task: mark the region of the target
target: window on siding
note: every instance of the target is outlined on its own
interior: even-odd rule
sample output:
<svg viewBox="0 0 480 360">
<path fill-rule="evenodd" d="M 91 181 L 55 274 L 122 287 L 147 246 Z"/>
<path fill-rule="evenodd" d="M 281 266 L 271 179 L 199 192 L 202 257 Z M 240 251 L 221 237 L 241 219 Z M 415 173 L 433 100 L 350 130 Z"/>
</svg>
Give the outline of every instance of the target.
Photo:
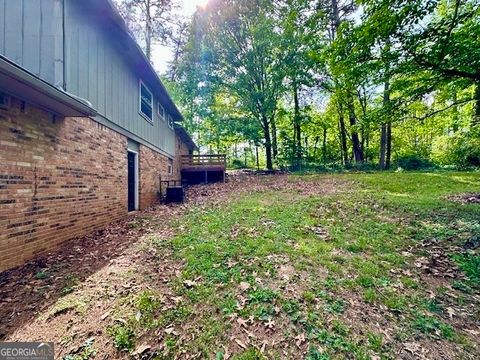
<svg viewBox="0 0 480 360">
<path fill-rule="evenodd" d="M 170 116 L 172 115 L 168 115 L 168 124 L 171 129 L 175 128 L 174 127 L 174 122 L 172 117 Z"/>
<path fill-rule="evenodd" d="M 141 81 L 140 82 L 140 99 L 139 103 L 140 109 L 140 113 L 146 118 L 150 121 L 153 121 L 153 96 L 152 94 L 146 85 Z"/>
<path fill-rule="evenodd" d="M 160 102 L 158 104 L 158 110 L 157 108 L 158 114 L 161 120 L 165 121 L 165 110 L 163 106 L 162 106 Z"/>
</svg>

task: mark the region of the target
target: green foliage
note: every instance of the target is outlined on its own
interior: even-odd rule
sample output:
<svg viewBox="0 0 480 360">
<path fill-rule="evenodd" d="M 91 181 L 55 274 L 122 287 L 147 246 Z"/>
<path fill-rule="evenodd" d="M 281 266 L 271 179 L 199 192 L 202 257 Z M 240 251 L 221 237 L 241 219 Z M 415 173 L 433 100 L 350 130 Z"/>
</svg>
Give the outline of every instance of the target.
<svg viewBox="0 0 480 360">
<path fill-rule="evenodd" d="M 480 287 L 480 255 L 472 253 L 464 253 L 462 254 L 454 254 L 453 259 L 458 263 L 459 267 L 463 270 L 470 281 L 477 286 Z"/>
<path fill-rule="evenodd" d="M 411 154 L 409 155 L 405 155 L 396 159 L 395 162 L 396 166 L 402 169 L 407 170 L 420 170 L 432 168 L 432 164 L 429 160 L 424 158 L 419 155 L 415 154 Z"/>
<path fill-rule="evenodd" d="M 450 340 L 453 340 L 455 336 L 455 332 L 453 328 L 449 325 L 431 316 L 417 315 L 412 325 L 413 329 L 417 330 L 426 335 L 442 338 Z"/>
<path fill-rule="evenodd" d="M 135 345 L 135 334 L 133 328 L 127 324 L 121 323 L 122 324 L 117 324 L 107 329 L 107 331 L 110 337 L 112 338 L 114 346 L 120 351 L 125 351 L 129 352 L 133 350 Z"/>
<path fill-rule="evenodd" d="M 342 166 L 368 170 L 378 167 L 381 152 L 402 163 L 405 169 L 422 169 L 431 165 L 480 167 L 479 137 L 474 128 L 480 107 L 480 77 L 476 65 L 480 60 L 478 45 L 480 7 L 477 1 L 402 1 L 364 0 L 360 11 L 356 2 L 335 1 L 322 6 L 307 0 L 283 0 L 240 1 L 227 0 L 213 3 L 196 13 L 180 52 L 181 56 L 172 66 L 177 82 L 165 81 L 185 114 L 185 125 L 196 137 L 203 150 L 229 153 L 234 168 L 243 168 L 245 157 L 249 167 L 272 165 L 297 171 L 328 171 Z M 391 130 L 382 138 L 380 128 L 388 126 Z M 237 145 L 249 150 L 242 152 L 234 151 Z M 254 148 L 266 150 L 257 157 Z M 387 151 L 386 143 L 392 145 L 391 152 Z"/>
<path fill-rule="evenodd" d="M 459 134 L 452 138 L 452 147 L 446 155 L 450 158 L 449 159 L 448 163 L 456 165 L 460 167 L 480 167 L 480 129 L 476 129 L 466 134 Z"/>
<path fill-rule="evenodd" d="M 92 338 L 90 339 L 89 339 L 76 350 L 75 353 L 71 353 L 63 357 L 63 360 L 87 360 L 95 357 L 95 356 L 97 352 L 93 346 L 94 339 Z"/>
<path fill-rule="evenodd" d="M 310 346 L 306 355 L 305 360 L 329 360 L 330 358 L 328 355 L 324 354 L 317 349 L 316 347 L 312 346 Z"/>
<path fill-rule="evenodd" d="M 250 348 L 241 354 L 233 357 L 234 360 L 264 360 L 265 358 L 258 349 L 252 348 Z"/>
<path fill-rule="evenodd" d="M 35 278 L 39 280 L 43 280 L 47 278 L 48 276 L 48 272 L 45 270 L 41 270 L 39 271 L 35 274 Z"/>
<path fill-rule="evenodd" d="M 76 276 L 77 275 L 67 275 L 64 280 L 64 285 L 61 291 L 62 295 L 66 295 L 71 293 L 75 290 L 79 280 Z"/>
</svg>

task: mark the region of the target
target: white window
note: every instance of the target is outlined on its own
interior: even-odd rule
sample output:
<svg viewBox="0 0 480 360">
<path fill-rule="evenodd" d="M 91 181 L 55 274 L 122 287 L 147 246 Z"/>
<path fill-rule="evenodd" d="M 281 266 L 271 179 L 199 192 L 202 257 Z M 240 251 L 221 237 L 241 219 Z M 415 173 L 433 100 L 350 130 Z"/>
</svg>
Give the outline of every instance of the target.
<svg viewBox="0 0 480 360">
<path fill-rule="evenodd" d="M 172 117 L 170 116 L 172 115 L 168 115 L 168 124 L 171 129 L 175 128 L 174 127 L 174 122 Z"/>
<path fill-rule="evenodd" d="M 161 120 L 165 121 L 165 110 L 163 106 L 162 106 L 160 102 L 158 102 L 158 110 L 157 108 L 158 116 L 159 116 Z"/>
<path fill-rule="evenodd" d="M 168 163 L 168 175 L 172 175 L 173 173 L 173 160 L 171 159 L 167 159 L 169 160 Z"/>
<path fill-rule="evenodd" d="M 153 96 L 152 94 L 146 85 L 141 81 L 140 80 L 139 91 L 140 89 L 139 110 L 141 115 L 151 122 L 153 121 Z"/>
</svg>

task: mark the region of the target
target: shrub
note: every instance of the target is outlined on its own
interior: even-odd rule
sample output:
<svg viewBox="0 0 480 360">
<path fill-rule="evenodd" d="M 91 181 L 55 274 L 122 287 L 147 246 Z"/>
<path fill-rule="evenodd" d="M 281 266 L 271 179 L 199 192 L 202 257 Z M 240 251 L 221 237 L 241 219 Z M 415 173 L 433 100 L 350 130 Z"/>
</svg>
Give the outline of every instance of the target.
<svg viewBox="0 0 480 360">
<path fill-rule="evenodd" d="M 397 158 L 395 161 L 396 166 L 405 170 L 419 170 L 431 168 L 433 167 L 433 164 L 427 159 L 417 154 L 409 154 Z"/>
<path fill-rule="evenodd" d="M 461 167 L 480 167 L 480 138 L 479 134 L 480 130 L 473 130 L 463 136 L 458 136 L 454 138 L 454 144 L 452 153 L 452 157 L 455 164 Z"/>
<path fill-rule="evenodd" d="M 234 169 L 241 169 L 245 168 L 245 165 L 244 160 L 238 159 L 236 158 L 232 160 L 231 167 Z"/>
<path fill-rule="evenodd" d="M 480 167 L 480 128 L 475 128 L 467 132 L 458 132 L 452 136 L 446 136 L 441 137 L 435 141 L 432 156 L 433 160 L 438 163 L 444 165 L 454 165 L 461 168 Z"/>
</svg>

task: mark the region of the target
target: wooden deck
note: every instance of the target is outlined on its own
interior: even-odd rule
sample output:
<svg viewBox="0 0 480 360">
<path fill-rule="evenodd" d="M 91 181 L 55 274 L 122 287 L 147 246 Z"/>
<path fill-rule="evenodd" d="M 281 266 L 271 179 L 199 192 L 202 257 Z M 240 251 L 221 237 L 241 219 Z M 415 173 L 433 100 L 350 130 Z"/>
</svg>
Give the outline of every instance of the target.
<svg viewBox="0 0 480 360">
<path fill-rule="evenodd" d="M 181 159 L 181 170 L 182 180 L 184 180 L 188 183 L 204 183 L 220 181 L 225 181 L 226 161 L 226 155 L 183 155 Z"/>
</svg>

